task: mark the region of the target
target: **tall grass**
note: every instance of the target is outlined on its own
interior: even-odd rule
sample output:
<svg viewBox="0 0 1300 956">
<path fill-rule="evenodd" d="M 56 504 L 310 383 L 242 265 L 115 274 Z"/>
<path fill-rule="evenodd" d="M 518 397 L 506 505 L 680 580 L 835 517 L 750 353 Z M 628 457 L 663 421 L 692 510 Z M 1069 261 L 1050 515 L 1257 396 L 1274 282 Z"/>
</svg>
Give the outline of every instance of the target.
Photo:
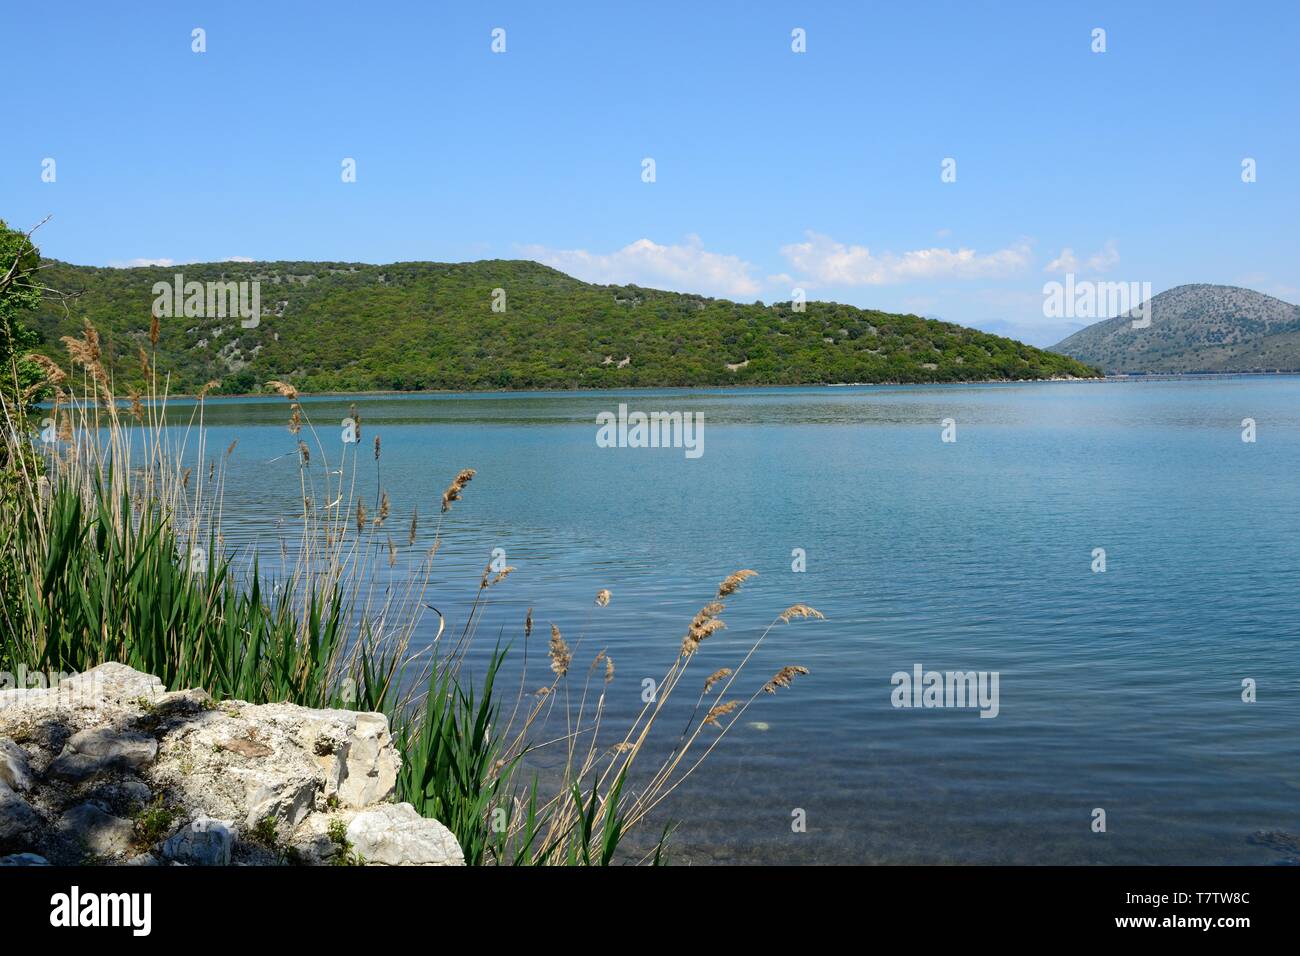
<svg viewBox="0 0 1300 956">
<path fill-rule="evenodd" d="M 170 412 L 166 384 L 144 349 L 138 358 L 152 385 L 148 396 L 116 397 L 92 326 L 81 337 L 66 339 L 72 369 L 44 364 L 54 402 L 31 422 L 0 400 L 10 492 L 0 504 L 0 567 L 13 594 L 0 616 L 0 668 L 62 673 L 116 660 L 159 676 L 169 687 L 202 687 L 218 697 L 376 710 L 387 715 L 403 759 L 397 795 L 457 834 L 469 863 L 605 865 L 628 856 L 623 840 L 690 776 L 759 695 L 785 686 L 805 669 L 790 665 L 746 696 L 727 696 L 772 626 L 821 614 L 801 604 L 787 609 L 751 642 L 743 659 L 702 679 L 687 725 L 652 748 L 667 755 L 655 766 L 639 766 L 664 709 L 687 676 L 701 643 L 724 626 L 719 614 L 753 571 L 731 574 L 690 624 L 653 697 L 624 729 L 603 726 L 614 663 L 602 648 L 580 678 L 571 672 L 583 639 L 572 647 L 553 625 L 545 661 L 549 682 L 538 691 L 527 691 L 528 657 L 509 691 L 500 682 L 511 646 L 496 644 L 476 681 L 464 667 L 493 594 L 514 569 L 484 570 L 465 620 L 452 629 L 429 600 L 431 572 L 441 543 L 442 515 L 463 501 L 475 472 L 462 469 L 444 492 L 430 534 L 420 535 L 417 503 L 411 503 L 402 544 L 388 530 L 393 505 L 381 484 L 369 508 L 356 492 L 359 469 L 380 467 L 381 445 L 351 444 L 333 461 L 289 383 L 267 383 L 287 401 L 288 428 L 298 441 L 294 546 L 282 545 L 282 571 L 273 579 L 258 568 L 238 572 L 220 532 L 226 467 L 234 448 L 208 453 L 202 394 L 185 420 Z M 562 768 L 542 781 L 529 762 L 539 750 L 563 750 Z M 432 614 L 437 635 L 417 649 L 412 638 Z M 533 629 L 531 610 L 518 637 L 527 648 Z M 608 590 L 597 591 L 593 611 L 610 603 Z M 663 836 L 645 860 L 662 860 Z"/>
</svg>

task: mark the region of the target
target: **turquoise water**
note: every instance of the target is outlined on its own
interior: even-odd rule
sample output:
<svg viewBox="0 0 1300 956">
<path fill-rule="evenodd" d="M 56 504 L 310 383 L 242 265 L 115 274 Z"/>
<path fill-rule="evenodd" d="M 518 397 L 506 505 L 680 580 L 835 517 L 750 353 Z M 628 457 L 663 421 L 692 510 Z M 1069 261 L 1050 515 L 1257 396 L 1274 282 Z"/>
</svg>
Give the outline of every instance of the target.
<svg viewBox="0 0 1300 956">
<path fill-rule="evenodd" d="M 1279 854 L 1246 841 L 1254 830 L 1300 830 L 1300 627 L 1296 621 L 1300 549 L 1300 377 L 957 386 L 393 396 L 305 400 L 307 414 L 331 443 L 351 400 L 362 410 L 364 449 L 358 489 L 374 498 L 370 439 L 382 435 L 381 483 L 393 499 L 392 536 L 404 544 L 411 506 L 433 517 L 442 490 L 461 467 L 478 473 L 443 524 L 443 545 L 429 597 L 455 626 L 463 620 L 489 552 L 501 547 L 516 571 L 493 591 L 478 640 L 520 640 L 525 609 L 535 609 L 529 687 L 545 684 L 545 636 L 553 620 L 572 644 L 584 632 L 574 674 L 603 646 L 616 661 L 605 726 L 614 727 L 641 707 L 642 678 L 660 676 L 674 658 L 687 623 L 725 575 L 741 567 L 759 571 L 722 615 L 729 626 L 706 641 L 681 692 L 683 705 L 714 668 L 733 664 L 776 613 L 799 600 L 828 616 L 776 627 L 736 685 L 751 692 L 786 663 L 810 668 L 788 689 L 761 699 L 668 803 L 677 860 L 968 863 L 1276 863 Z M 276 554 L 299 506 L 294 440 L 285 430 L 285 401 L 208 400 L 211 451 L 238 439 L 225 487 L 225 541 L 244 553 Z M 970 709 L 902 709 L 891 706 L 892 673 L 928 669 L 999 672 L 999 715 L 986 720 Z M 703 413 L 705 454 L 692 461 L 679 449 L 597 447 L 595 417 L 623 402 L 635 410 Z M 1242 442 L 1242 418 L 1257 421 L 1257 442 Z M 1105 808 L 1107 832 L 1092 833 L 1093 808 Z M 1257 682 L 1257 702 L 1241 701 L 1243 678 Z M 940 440 L 944 418 L 956 420 L 956 442 Z M 1106 572 L 1092 572 L 1094 548 L 1105 548 Z M 806 572 L 792 571 L 793 549 L 806 551 Z M 591 606 L 599 588 L 613 591 L 608 608 Z M 806 833 L 791 830 L 794 810 L 806 813 Z"/>
</svg>

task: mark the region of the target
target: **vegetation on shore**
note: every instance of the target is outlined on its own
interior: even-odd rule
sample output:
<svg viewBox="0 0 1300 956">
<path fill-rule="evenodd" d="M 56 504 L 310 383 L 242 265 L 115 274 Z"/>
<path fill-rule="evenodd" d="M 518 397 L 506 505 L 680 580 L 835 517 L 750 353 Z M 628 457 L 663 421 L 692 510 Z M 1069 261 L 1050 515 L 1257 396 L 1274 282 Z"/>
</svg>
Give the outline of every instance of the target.
<svg viewBox="0 0 1300 956">
<path fill-rule="evenodd" d="M 287 426 L 297 439 L 301 509 L 286 520 L 300 532 L 288 550 L 287 577 L 268 581 L 256 567 L 241 575 L 222 547 L 221 518 L 227 450 L 207 447 L 201 399 L 185 426 L 166 425 L 167 387 L 158 365 L 159 326 L 148 332 L 136 358 L 143 388 L 121 397 L 98 330 L 88 322 L 63 340 L 66 361 L 10 350 L 0 391 L 0 452 L 7 492 L 0 501 L 0 670 L 52 673 L 80 671 L 112 659 L 157 675 L 171 688 L 203 687 L 216 697 L 377 711 L 386 714 L 404 761 L 396 796 L 451 828 L 471 864 L 607 864 L 627 857 L 624 840 L 697 768 L 759 695 L 783 688 L 806 669 L 791 664 L 747 693 L 739 688 L 745 664 L 773 627 L 822 615 L 802 604 L 785 609 L 750 644 L 742 660 L 704 677 L 695 663 L 701 644 L 721 627 L 724 608 L 754 571 L 739 571 L 724 579 L 677 644 L 665 644 L 667 667 L 654 696 L 625 728 L 605 728 L 606 692 L 615 667 L 607 648 L 580 664 L 581 638 L 572 645 L 556 625 L 535 637 L 532 610 L 517 624 L 516 645 L 545 639 L 546 684 L 527 690 L 526 666 L 514 691 L 503 690 L 497 678 L 512 645 L 498 643 L 477 679 L 466 666 L 484 612 L 513 569 L 484 568 L 467 620 L 450 624 L 434 609 L 429 578 L 441 544 L 441 515 L 468 502 L 472 468 L 455 474 L 438 502 L 394 501 L 386 489 L 371 511 L 354 493 L 357 469 L 379 465 L 381 442 L 326 447 L 312 426 L 295 387 L 281 380 L 268 383 L 285 399 Z M 4 342 L 24 342 L 22 293 L 35 281 L 28 236 L 6 246 L 20 263 L 0 289 Z M 688 723 L 661 748 L 649 744 L 661 713 L 684 680 L 684 694 L 699 692 Z M 558 779 L 544 783 L 527 769 L 526 758 L 543 746 L 564 750 Z M 378 567 L 404 568 L 401 587 L 379 585 Z M 54 406 L 31 417 L 31 402 L 49 396 Z M 613 599 L 603 588 L 592 597 L 596 613 Z M 638 759 L 651 750 L 667 754 L 656 767 Z M 666 831 L 646 860 L 660 862 Z M 415 639 L 421 627 L 435 632 L 428 642 Z"/>
<path fill-rule="evenodd" d="M 267 380 L 289 380 L 305 391 L 462 390 L 546 389 L 854 383 L 913 383 L 1091 377 L 1101 373 L 1077 360 L 955 324 L 826 302 L 751 304 L 637 287 L 591 285 L 534 262 L 492 260 L 457 264 L 414 262 L 380 265 L 316 262 L 233 262 L 119 269 L 83 267 L 48 260 L 48 284 L 81 293 L 69 309 L 52 300 L 42 304 L 34 323 L 43 340 L 36 350 L 57 358 L 61 337 L 79 334 L 84 319 L 101 330 L 104 365 L 122 390 L 144 391 L 147 384 L 136 360 L 138 348 L 148 347 L 155 283 L 173 284 L 178 272 L 189 282 L 259 282 L 261 318 L 256 328 L 245 328 L 238 318 L 163 317 L 154 351 L 160 368 L 169 370 L 172 393 L 195 393 L 212 381 L 214 393 L 259 392 Z"/>
</svg>

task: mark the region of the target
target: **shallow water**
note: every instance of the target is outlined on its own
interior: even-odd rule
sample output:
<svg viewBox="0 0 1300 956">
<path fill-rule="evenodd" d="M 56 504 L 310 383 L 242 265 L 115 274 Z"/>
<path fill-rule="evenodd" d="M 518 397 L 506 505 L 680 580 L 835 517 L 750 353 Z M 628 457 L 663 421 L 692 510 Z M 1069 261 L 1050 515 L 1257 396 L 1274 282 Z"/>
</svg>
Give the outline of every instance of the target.
<svg viewBox="0 0 1300 956">
<path fill-rule="evenodd" d="M 641 706 L 642 678 L 660 676 L 674 658 L 687 622 L 729 571 L 749 567 L 761 573 L 727 604 L 727 628 L 706 641 L 681 692 L 685 704 L 712 669 L 733 664 L 772 616 L 799 600 L 828 616 L 776 627 L 734 690 L 752 692 L 785 663 L 811 670 L 775 695 L 762 694 L 702 768 L 669 799 L 675 860 L 970 863 L 1276 863 L 1279 854 L 1246 842 L 1254 830 L 1300 830 L 1300 660 L 1295 610 L 1300 556 L 1300 377 L 1241 378 L 997 385 L 390 396 L 309 399 L 303 404 L 333 456 L 349 401 L 357 401 L 364 421 L 358 489 L 373 501 L 376 479 L 370 441 L 382 435 L 379 481 L 393 499 L 392 537 L 404 545 L 412 504 L 424 515 L 420 545 L 427 546 L 441 491 L 463 466 L 478 474 L 443 523 L 443 544 L 429 597 L 454 627 L 462 622 L 490 550 L 501 547 L 516 571 L 493 591 L 478 641 L 513 640 L 518 661 L 525 609 L 535 608 L 528 687 L 545 684 L 545 642 L 551 620 L 576 644 L 575 677 L 601 646 L 616 660 L 605 725 L 622 723 Z M 284 400 L 208 400 L 209 453 L 238 440 L 225 483 L 224 528 L 227 544 L 273 557 L 299 506 L 298 468 Z M 632 409 L 703 412 L 705 454 L 692 461 L 679 449 L 597 448 L 595 418 L 625 401 Z M 924 669 L 999 672 L 999 715 L 983 720 L 974 709 L 902 709 L 891 706 L 892 673 Z M 1242 442 L 1242 418 L 1257 421 L 1258 441 Z M 943 418 L 955 419 L 957 442 L 940 441 Z M 1258 701 L 1242 702 L 1242 679 L 1257 681 Z M 1092 833 L 1093 808 L 1106 809 L 1106 833 Z M 806 550 L 807 571 L 791 571 L 794 548 Z M 1105 548 L 1106 572 L 1092 572 L 1094 548 Z M 592 607 L 600 587 L 614 592 L 609 608 Z M 795 809 L 806 812 L 807 832 L 792 832 Z"/>
</svg>

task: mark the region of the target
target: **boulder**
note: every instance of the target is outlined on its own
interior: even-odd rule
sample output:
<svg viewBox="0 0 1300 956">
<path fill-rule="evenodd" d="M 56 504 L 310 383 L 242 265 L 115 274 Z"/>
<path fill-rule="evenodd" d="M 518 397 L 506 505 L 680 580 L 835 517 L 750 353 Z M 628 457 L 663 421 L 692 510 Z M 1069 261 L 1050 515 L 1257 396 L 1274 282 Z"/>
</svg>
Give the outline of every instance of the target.
<svg viewBox="0 0 1300 956">
<path fill-rule="evenodd" d="M 118 663 L 106 663 L 85 672 L 60 679 L 54 686 L 42 688 L 20 688 L 0 690 L 0 710 L 15 707 L 65 708 L 72 709 L 123 706 L 134 702 L 147 701 L 162 694 L 165 689 L 160 679 Z"/>
<path fill-rule="evenodd" d="M 73 735 L 61 755 L 50 765 L 49 774 L 74 783 L 102 773 L 120 770 L 136 770 L 153 762 L 157 755 L 159 746 L 157 740 L 142 733 L 109 727 L 84 730 Z"/>
<path fill-rule="evenodd" d="M 204 865 L 332 862 L 349 849 L 340 834 L 346 826 L 355 854 L 388 865 L 447 865 L 464 861 L 455 839 L 439 822 L 422 818 L 408 805 L 391 805 L 401 763 L 384 714 L 308 708 L 286 703 L 255 705 L 235 700 L 216 702 L 203 690 L 166 691 L 160 680 L 119 664 L 106 664 L 59 681 L 56 687 L 0 691 L 0 853 L 16 858 L 31 850 L 58 866 L 94 861 L 135 865 Z"/>
<path fill-rule="evenodd" d="M 0 788 L 0 848 L 15 846 L 30 845 L 38 838 L 42 825 L 42 819 L 25 797 L 6 788 Z"/>
<path fill-rule="evenodd" d="M 8 739 L 0 739 L 0 788 L 7 788 L 13 791 L 24 792 L 30 790 L 33 782 L 26 754 L 16 743 Z"/>
<path fill-rule="evenodd" d="M 123 854 L 130 848 L 133 840 L 134 828 L 130 821 L 111 815 L 101 807 L 88 802 L 76 806 L 64 813 L 59 822 L 59 827 L 76 839 L 80 840 L 90 852 L 99 857 L 111 857 Z"/>
<path fill-rule="evenodd" d="M 368 865 L 408 865 L 464 866 L 464 859 L 461 849 L 453 834 L 437 820 L 420 816 L 410 803 L 381 805 L 358 813 L 347 828 L 347 839 L 353 849 Z"/>
<path fill-rule="evenodd" d="M 230 864 L 233 842 L 231 830 L 233 823 L 200 816 L 167 840 L 163 847 L 163 856 L 168 860 L 188 865 L 211 866 L 222 866 Z"/>
</svg>

